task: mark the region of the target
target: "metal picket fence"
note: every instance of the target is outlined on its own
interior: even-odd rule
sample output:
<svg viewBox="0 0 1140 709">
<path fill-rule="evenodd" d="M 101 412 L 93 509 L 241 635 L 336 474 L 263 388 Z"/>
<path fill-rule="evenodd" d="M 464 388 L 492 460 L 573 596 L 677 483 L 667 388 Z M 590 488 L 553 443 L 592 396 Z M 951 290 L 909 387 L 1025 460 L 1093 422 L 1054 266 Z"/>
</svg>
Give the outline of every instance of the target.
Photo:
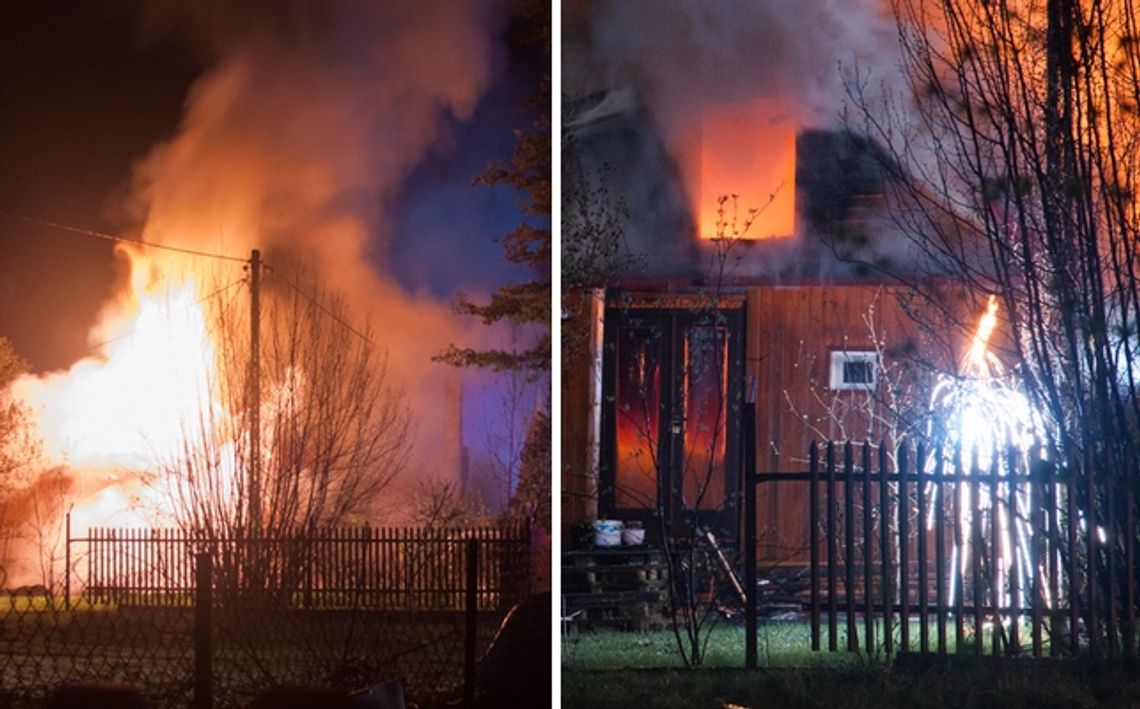
<svg viewBox="0 0 1140 709">
<path fill-rule="evenodd" d="M 51 689 L 67 684 L 98 682 L 126 683 L 141 689 L 152 707 L 243 707 L 263 689 L 274 686 L 361 687 L 397 679 L 411 699 L 426 704 L 473 696 L 477 661 L 491 643 L 507 610 L 532 592 L 530 529 L 526 523 L 476 529 L 325 529 L 249 538 L 208 539 L 174 530 L 96 530 L 67 540 L 67 579 L 55 593 L 40 586 L 0 597 L 0 706 L 37 707 Z"/>
<path fill-rule="evenodd" d="M 810 446 L 808 471 L 756 472 L 754 455 L 746 455 L 745 525 L 746 665 L 756 667 L 758 561 L 756 493 L 759 486 L 772 483 L 807 486 L 807 595 L 802 604 L 810 618 L 810 649 L 894 654 L 900 652 L 1028 656 L 1135 656 L 1137 651 L 1134 486 L 1130 476 L 1049 458 L 1038 450 L 947 451 L 937 448 L 827 442 Z"/>
</svg>

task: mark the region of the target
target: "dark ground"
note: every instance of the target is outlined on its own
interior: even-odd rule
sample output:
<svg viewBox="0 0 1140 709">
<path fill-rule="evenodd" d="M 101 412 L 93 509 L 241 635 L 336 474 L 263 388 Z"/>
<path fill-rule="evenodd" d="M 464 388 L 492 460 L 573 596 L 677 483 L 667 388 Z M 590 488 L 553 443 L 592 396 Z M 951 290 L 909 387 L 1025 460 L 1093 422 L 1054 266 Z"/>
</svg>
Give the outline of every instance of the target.
<svg viewBox="0 0 1140 709">
<path fill-rule="evenodd" d="M 926 708 L 975 707 L 982 709 L 1061 709 L 1093 707 L 1140 707 L 1140 663 L 1112 661 L 1034 660 L 952 657 L 934 661 L 896 661 L 892 667 L 874 665 L 852 668 L 770 668 L 752 672 L 722 668 L 713 669 L 563 670 L 561 707 L 588 709 L 710 708 L 723 709 L 793 708 L 904 707 Z"/>
</svg>

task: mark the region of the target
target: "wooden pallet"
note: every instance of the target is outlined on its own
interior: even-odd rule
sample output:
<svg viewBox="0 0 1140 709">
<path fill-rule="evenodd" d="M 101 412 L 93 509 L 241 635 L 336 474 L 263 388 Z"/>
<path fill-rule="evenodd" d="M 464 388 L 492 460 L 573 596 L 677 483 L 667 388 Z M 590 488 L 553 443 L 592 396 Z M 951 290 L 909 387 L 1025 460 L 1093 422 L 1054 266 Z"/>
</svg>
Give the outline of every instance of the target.
<svg viewBox="0 0 1140 709">
<path fill-rule="evenodd" d="M 564 616 L 572 619 L 575 627 L 609 626 L 640 630 L 663 622 L 662 610 L 667 594 L 668 568 L 661 551 L 650 547 L 599 547 L 594 549 L 564 552 L 562 559 L 562 580 Z"/>
</svg>

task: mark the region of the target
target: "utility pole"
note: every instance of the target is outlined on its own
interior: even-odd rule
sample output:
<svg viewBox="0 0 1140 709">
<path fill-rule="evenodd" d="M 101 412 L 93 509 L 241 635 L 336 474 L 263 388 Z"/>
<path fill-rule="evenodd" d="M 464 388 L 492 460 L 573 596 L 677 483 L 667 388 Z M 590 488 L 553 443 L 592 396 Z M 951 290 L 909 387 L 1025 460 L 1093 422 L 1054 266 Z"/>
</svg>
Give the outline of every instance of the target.
<svg viewBox="0 0 1140 709">
<path fill-rule="evenodd" d="M 260 446 L 260 294 L 260 281 L 261 259 L 259 249 L 252 249 L 249 263 L 250 275 L 250 348 L 249 383 L 249 408 L 250 436 L 248 493 L 249 497 L 249 517 L 250 529 L 254 535 L 261 533 Z"/>
</svg>

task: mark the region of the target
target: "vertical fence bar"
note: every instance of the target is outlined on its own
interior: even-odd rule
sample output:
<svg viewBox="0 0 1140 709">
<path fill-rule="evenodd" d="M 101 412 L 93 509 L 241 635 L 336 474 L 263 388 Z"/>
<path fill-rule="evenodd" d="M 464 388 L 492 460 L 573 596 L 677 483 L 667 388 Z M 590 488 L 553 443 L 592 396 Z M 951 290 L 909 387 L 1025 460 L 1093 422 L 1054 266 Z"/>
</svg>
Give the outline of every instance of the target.
<svg viewBox="0 0 1140 709">
<path fill-rule="evenodd" d="M 916 482 L 916 518 L 918 581 L 918 594 L 920 629 L 920 653 L 929 653 L 929 599 L 927 559 L 927 545 L 928 537 L 925 519 L 927 502 L 926 497 L 926 451 L 924 443 L 920 441 L 917 446 L 914 463 Z"/>
<path fill-rule="evenodd" d="M 899 577 L 900 633 L 900 652 L 909 652 L 910 627 L 909 602 L 909 561 L 908 554 L 909 532 L 909 486 L 907 481 L 908 463 L 906 445 L 899 446 L 897 471 L 899 478 L 897 507 L 898 511 Z"/>
<path fill-rule="evenodd" d="M 844 445 L 844 482 L 845 548 L 844 552 L 846 612 L 847 618 L 847 650 L 858 651 L 858 638 L 855 613 L 855 563 L 854 556 L 856 544 L 854 538 L 854 474 L 853 445 L 849 439 Z"/>
<path fill-rule="evenodd" d="M 1000 511 L 1001 498 L 999 486 L 1001 458 L 999 448 L 995 445 L 990 452 L 991 463 L 989 473 L 990 537 L 989 570 L 991 610 L 991 634 L 992 638 L 991 653 L 995 657 L 1001 654 L 1001 637 L 1003 630 L 1003 622 L 1001 614 L 1001 603 L 1002 587 L 1000 562 L 1001 540 Z"/>
<path fill-rule="evenodd" d="M 1067 547 L 1069 563 L 1068 573 L 1069 583 L 1069 595 L 1070 613 L 1068 630 L 1071 655 L 1075 657 L 1079 651 L 1079 596 L 1078 573 L 1079 567 L 1076 553 L 1078 541 L 1077 536 L 1077 512 L 1076 493 L 1079 480 L 1078 475 L 1078 467 L 1073 461 L 1069 459 L 1068 481 L 1066 492 L 1068 517 L 1067 521 L 1068 543 Z"/>
<path fill-rule="evenodd" d="M 213 561 L 212 552 L 200 552 L 195 556 L 196 562 L 195 604 L 194 615 L 194 645 L 195 667 L 193 703 L 193 709 L 210 709 L 212 705 L 212 599 Z"/>
<path fill-rule="evenodd" d="M 880 525 L 880 559 L 883 613 L 883 640 L 886 654 L 889 655 L 893 652 L 891 579 L 890 510 L 887 452 L 885 441 L 879 442 L 879 461 Z"/>
<path fill-rule="evenodd" d="M 316 535 L 315 527 L 311 526 L 308 535 L 308 540 L 302 541 L 300 553 L 303 559 L 304 586 L 303 591 L 303 608 L 310 609 L 314 606 L 314 591 L 317 553 L 315 552 L 314 543 Z"/>
<path fill-rule="evenodd" d="M 1020 629 L 1022 600 L 1021 595 L 1019 552 L 1017 533 L 1018 518 L 1017 505 L 1018 478 L 1016 473 L 1020 469 L 1018 453 L 1011 443 L 1007 443 L 1006 462 L 1007 466 L 1006 477 L 1008 481 L 1007 510 L 1009 543 L 1012 554 L 1009 561 L 1010 591 L 1010 620 L 1009 653 L 1015 656 L 1020 653 Z M 1030 522 L 1036 513 L 1035 509 L 1030 512 Z"/>
<path fill-rule="evenodd" d="M 114 554 L 114 589 L 112 593 L 114 601 L 118 602 L 122 600 L 123 593 L 123 589 L 128 586 L 129 580 L 126 574 L 126 561 L 124 553 Z M 113 530 L 111 532 L 111 549 L 113 553 L 114 547 L 123 548 L 123 542 L 126 537 L 125 532 Z"/>
<path fill-rule="evenodd" d="M 944 474 L 944 449 L 940 443 L 935 450 L 934 517 L 933 521 L 935 532 L 935 595 L 937 623 L 937 650 L 939 654 L 946 654 L 948 650 L 947 635 L 947 607 L 946 566 L 947 562 L 945 532 L 946 525 L 945 510 L 946 486 Z"/>
<path fill-rule="evenodd" d="M 744 487 L 745 495 L 744 505 L 745 509 L 745 574 L 745 633 L 746 669 L 756 669 L 758 662 L 757 633 L 757 538 L 756 523 L 757 508 L 756 493 L 757 489 L 756 470 L 756 403 L 749 401 L 743 404 L 741 424 L 743 435 L 743 456 L 745 483 Z M 813 636 L 813 649 L 819 649 L 815 645 Z M 811 515 L 814 523 L 814 508 Z M 815 551 L 813 544 L 813 556 Z"/>
<path fill-rule="evenodd" d="M 816 441 L 812 441 L 809 448 L 809 491 L 810 525 L 809 531 L 810 575 L 811 588 L 810 595 L 811 635 L 811 647 L 813 651 L 820 651 L 820 601 L 819 536 L 819 476 L 818 445 Z"/>
<path fill-rule="evenodd" d="M 980 515 L 981 482 L 982 472 L 979 468 L 979 451 L 975 446 L 971 453 L 970 478 L 969 492 L 970 496 L 969 510 L 971 517 L 970 532 L 971 530 L 970 550 L 974 624 L 974 653 L 980 656 L 983 652 L 983 592 L 981 574 L 981 554 L 984 542 Z"/>
<path fill-rule="evenodd" d="M 1097 518 L 1096 509 L 1095 470 L 1093 466 L 1092 451 L 1086 448 L 1084 460 L 1086 491 L 1086 547 L 1087 563 L 1086 586 L 1088 591 L 1087 610 L 1087 630 L 1089 641 L 1089 654 L 1094 657 L 1099 656 L 1099 626 L 1097 592 L 1097 569 L 1096 558 Z"/>
<path fill-rule="evenodd" d="M 1105 521 L 1106 537 L 1105 545 L 1107 569 L 1107 587 L 1105 596 L 1106 612 L 1106 628 L 1108 656 L 1113 659 L 1118 653 L 1118 628 L 1115 598 L 1117 594 L 1116 551 L 1115 482 L 1116 477 L 1113 470 L 1108 470 L 1105 481 L 1106 517 Z"/>
<path fill-rule="evenodd" d="M 476 692 L 476 667 L 478 604 L 478 586 L 479 542 L 475 539 L 467 539 L 466 544 L 466 604 L 464 658 L 464 709 L 471 709 L 475 708 Z"/>
<path fill-rule="evenodd" d="M 875 627 L 873 581 L 873 545 L 874 539 L 872 514 L 873 510 L 871 492 L 873 468 L 872 447 L 870 441 L 865 441 L 862 453 L 863 476 L 862 493 L 863 521 L 863 583 L 865 639 L 865 649 L 869 657 L 875 650 Z"/>
<path fill-rule="evenodd" d="M 1046 546 L 1048 517 L 1051 512 L 1043 506 L 1044 492 L 1044 480 L 1039 462 L 1040 450 L 1035 447 L 1031 450 L 1028 463 L 1030 494 L 1030 525 L 1031 529 L 1030 548 L 1031 599 L 1032 621 L 1031 641 L 1033 657 L 1038 658 L 1042 657 L 1042 628 L 1044 599 L 1043 594 L 1043 558 L 1042 549 Z"/>
<path fill-rule="evenodd" d="M 72 533 L 71 518 L 71 511 L 69 510 L 66 515 L 65 520 L 65 559 L 64 582 L 64 605 L 67 610 L 71 610 L 71 558 Z"/>
<path fill-rule="evenodd" d="M 834 456 L 834 442 L 828 441 L 826 456 L 827 478 L 827 524 L 828 566 L 827 570 L 828 582 L 828 605 L 829 651 L 834 652 L 838 649 L 837 624 L 836 563 L 837 550 L 836 529 L 836 474 Z"/>
<path fill-rule="evenodd" d="M 86 589 L 86 593 L 91 596 L 93 589 L 97 587 L 97 580 L 98 557 L 96 553 L 97 546 L 95 540 L 97 537 L 97 528 L 89 528 L 86 535 L 87 558 Z"/>
<path fill-rule="evenodd" d="M 1135 577 L 1134 554 L 1134 491 L 1133 476 L 1126 472 L 1124 476 L 1125 486 L 1125 518 L 1124 527 L 1125 559 L 1125 585 L 1123 602 L 1125 611 L 1124 626 L 1124 657 L 1131 659 L 1135 653 Z"/>
<path fill-rule="evenodd" d="M 1060 629 L 1062 618 L 1060 612 L 1060 583 L 1058 550 L 1061 546 L 1058 483 L 1059 470 L 1054 456 L 1051 462 L 1040 461 L 1040 455 L 1035 455 L 1035 464 L 1040 465 L 1041 477 L 1047 482 L 1044 490 L 1046 497 L 1046 522 L 1048 529 L 1043 541 L 1043 554 L 1047 572 L 1047 579 L 1049 594 L 1053 607 L 1048 609 L 1050 621 L 1049 626 L 1049 635 L 1050 641 L 1049 656 L 1056 656 L 1060 653 L 1062 640 Z"/>
<path fill-rule="evenodd" d="M 953 602 L 955 606 L 955 629 L 956 651 L 960 653 L 966 650 L 964 635 L 964 614 L 965 582 L 966 576 L 964 555 L 970 547 L 970 540 L 965 539 L 965 531 L 962 527 L 963 506 L 963 496 L 969 496 L 970 485 L 966 474 L 960 444 L 955 446 L 954 459 L 956 479 L 954 483 L 953 513 L 954 529 L 954 545 L 957 550 L 953 572 L 955 591 Z"/>
</svg>

